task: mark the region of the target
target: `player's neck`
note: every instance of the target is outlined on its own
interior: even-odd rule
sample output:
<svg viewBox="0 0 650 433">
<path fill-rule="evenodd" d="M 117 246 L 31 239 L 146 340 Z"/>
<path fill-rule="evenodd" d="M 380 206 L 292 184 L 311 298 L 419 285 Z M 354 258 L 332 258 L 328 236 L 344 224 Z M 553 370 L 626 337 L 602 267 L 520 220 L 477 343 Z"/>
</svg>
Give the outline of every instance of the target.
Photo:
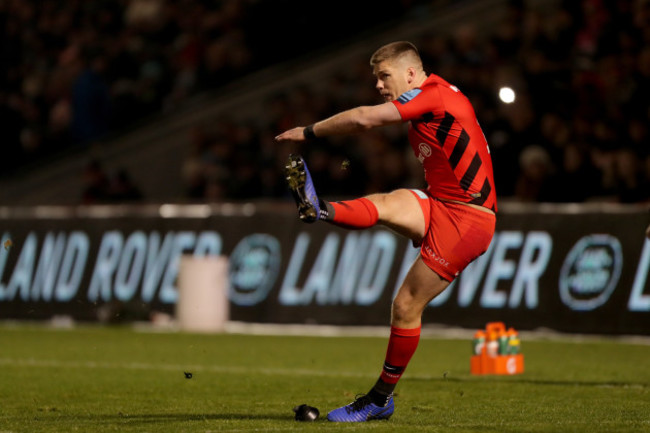
<svg viewBox="0 0 650 433">
<path fill-rule="evenodd" d="M 421 71 L 423 72 L 419 73 L 417 77 L 414 81 L 414 88 L 418 88 L 421 87 L 428 77 L 426 73 L 427 72 Z"/>
</svg>

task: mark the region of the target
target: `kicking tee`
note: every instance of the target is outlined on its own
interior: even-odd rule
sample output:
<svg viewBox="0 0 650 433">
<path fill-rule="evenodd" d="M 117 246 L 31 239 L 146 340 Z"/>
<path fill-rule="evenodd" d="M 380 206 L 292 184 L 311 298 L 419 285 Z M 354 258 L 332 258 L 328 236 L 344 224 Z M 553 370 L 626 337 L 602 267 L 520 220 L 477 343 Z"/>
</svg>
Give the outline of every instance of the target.
<svg viewBox="0 0 650 433">
<path fill-rule="evenodd" d="M 437 75 L 431 74 L 421 86 L 406 92 L 393 101 L 404 121 L 410 121 L 408 136 L 410 144 L 416 156 L 423 166 L 429 194 L 434 197 L 442 199 L 449 199 L 483 206 L 496 212 L 497 208 L 492 163 L 487 142 L 478 122 L 474 110 L 469 101 L 458 89 Z"/>
</svg>

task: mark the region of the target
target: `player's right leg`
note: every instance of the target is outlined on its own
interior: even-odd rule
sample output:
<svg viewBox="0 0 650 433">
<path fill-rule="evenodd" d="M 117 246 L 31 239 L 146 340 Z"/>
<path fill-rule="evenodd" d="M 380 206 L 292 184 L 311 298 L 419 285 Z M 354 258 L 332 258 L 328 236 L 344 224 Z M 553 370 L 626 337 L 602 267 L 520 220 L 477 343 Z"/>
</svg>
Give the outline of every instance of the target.
<svg viewBox="0 0 650 433">
<path fill-rule="evenodd" d="M 429 197 L 421 191 L 405 189 L 399 189 L 388 193 L 374 194 L 367 197 L 377 210 L 378 223 L 390 228 L 400 234 L 414 241 L 419 244 L 423 238 L 427 230 L 429 221 Z"/>
<path fill-rule="evenodd" d="M 427 209 L 423 205 L 428 206 L 428 198 L 423 192 L 401 189 L 388 193 L 373 194 L 359 199 L 336 202 L 327 202 L 318 197 L 306 164 L 303 158 L 298 155 L 290 155 L 286 168 L 286 178 L 290 189 L 296 202 L 300 219 L 305 222 L 314 222 L 319 219 L 345 228 L 354 229 L 368 228 L 378 224 L 382 224 L 419 243 L 425 234 L 428 221 Z"/>
</svg>

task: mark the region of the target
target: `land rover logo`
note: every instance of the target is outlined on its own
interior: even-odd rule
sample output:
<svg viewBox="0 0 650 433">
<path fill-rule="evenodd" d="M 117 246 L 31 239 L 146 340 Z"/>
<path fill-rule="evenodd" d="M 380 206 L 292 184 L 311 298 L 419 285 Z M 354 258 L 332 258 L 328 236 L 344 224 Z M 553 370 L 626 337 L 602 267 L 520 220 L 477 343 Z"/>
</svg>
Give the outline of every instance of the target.
<svg viewBox="0 0 650 433">
<path fill-rule="evenodd" d="M 281 259 L 281 251 L 279 242 L 275 237 L 264 234 L 253 234 L 242 239 L 233 251 L 230 257 L 230 267 L 229 271 L 230 279 L 230 300 L 237 305 L 246 306 L 254 305 L 265 299 L 275 282 L 278 275 Z"/>
<path fill-rule="evenodd" d="M 567 256 L 560 272 L 559 285 L 561 298 L 564 304 L 577 311 L 586 311 L 595 309 L 606 303 L 616 286 L 620 277 L 623 261 L 622 249 L 619 240 L 613 236 L 601 234 L 596 234 L 583 237 L 576 243 Z"/>
</svg>

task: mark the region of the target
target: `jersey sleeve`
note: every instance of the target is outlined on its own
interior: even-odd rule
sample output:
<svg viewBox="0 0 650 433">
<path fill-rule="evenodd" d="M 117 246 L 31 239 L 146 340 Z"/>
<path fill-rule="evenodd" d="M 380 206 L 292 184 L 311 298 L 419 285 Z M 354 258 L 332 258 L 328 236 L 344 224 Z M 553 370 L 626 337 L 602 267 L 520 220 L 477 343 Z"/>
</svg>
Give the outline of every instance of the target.
<svg viewBox="0 0 650 433">
<path fill-rule="evenodd" d="M 440 102 L 439 92 L 436 86 L 431 86 L 424 89 L 416 88 L 408 91 L 399 96 L 396 100 L 392 101 L 398 110 L 403 120 L 407 121 L 416 119 L 427 113 L 435 113 L 443 109 Z"/>
</svg>

